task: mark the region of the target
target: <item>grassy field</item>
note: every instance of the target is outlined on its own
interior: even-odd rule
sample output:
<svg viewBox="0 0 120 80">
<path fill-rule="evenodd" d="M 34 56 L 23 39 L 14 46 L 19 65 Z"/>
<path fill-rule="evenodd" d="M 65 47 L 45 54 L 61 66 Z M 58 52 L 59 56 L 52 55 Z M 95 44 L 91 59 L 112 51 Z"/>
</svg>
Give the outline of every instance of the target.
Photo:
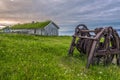
<svg viewBox="0 0 120 80">
<path fill-rule="evenodd" d="M 78 51 L 76 49 L 74 56 L 72 57 L 68 57 L 67 54 L 69 46 L 71 41 L 71 37 L 64 36 L 58 37 L 51 37 L 27 35 L 7 34 L 0 34 L 0 80 L 120 80 L 120 69 L 118 66 L 114 65 L 107 66 L 105 67 L 101 65 L 91 66 L 90 69 L 86 69 L 85 67 L 86 63 L 86 57 L 84 56 L 80 56 Z"/>
</svg>

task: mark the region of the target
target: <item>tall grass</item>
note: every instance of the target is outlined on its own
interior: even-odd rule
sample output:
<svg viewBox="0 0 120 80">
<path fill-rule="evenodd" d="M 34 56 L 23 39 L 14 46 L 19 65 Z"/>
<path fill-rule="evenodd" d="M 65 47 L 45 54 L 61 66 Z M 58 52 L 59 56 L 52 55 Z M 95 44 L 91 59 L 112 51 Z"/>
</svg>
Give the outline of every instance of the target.
<svg viewBox="0 0 120 80">
<path fill-rule="evenodd" d="M 114 65 L 112 65 L 105 67 L 101 65 L 97 66 L 91 66 L 90 69 L 86 69 L 85 67 L 86 63 L 86 56 L 80 56 L 78 51 L 76 49 L 73 57 L 68 57 L 67 54 L 69 46 L 71 41 L 71 37 L 64 36 L 58 37 L 35 36 L 29 35 L 8 34 L 7 34 L 0 34 L 0 80 L 119 80 L 120 78 L 120 69 L 118 66 Z"/>
</svg>

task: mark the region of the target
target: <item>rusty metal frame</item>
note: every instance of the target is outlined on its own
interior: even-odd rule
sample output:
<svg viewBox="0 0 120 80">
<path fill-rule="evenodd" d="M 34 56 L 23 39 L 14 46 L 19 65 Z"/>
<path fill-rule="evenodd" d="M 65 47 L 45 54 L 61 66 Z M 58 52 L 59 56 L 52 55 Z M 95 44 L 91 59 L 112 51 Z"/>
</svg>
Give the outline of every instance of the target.
<svg viewBox="0 0 120 80">
<path fill-rule="evenodd" d="M 68 54 L 71 55 L 73 55 L 74 50 L 76 47 L 78 51 L 82 54 L 84 54 L 88 56 L 86 67 L 87 68 L 91 67 L 90 66 L 90 64 L 92 64 L 96 62 L 98 65 L 99 63 L 101 58 L 104 58 L 103 62 L 105 65 L 111 63 L 115 55 L 117 60 L 117 65 L 120 65 L 120 39 L 118 34 L 116 30 L 111 27 L 99 28 L 94 29 L 96 30 L 89 30 L 86 25 L 82 24 L 78 25 L 75 29 L 75 32 L 73 36 L 73 37 L 69 50 Z M 102 42 L 100 42 L 101 40 L 102 37 L 105 40 Z M 89 33 L 93 32 L 96 35 L 92 35 Z"/>
</svg>

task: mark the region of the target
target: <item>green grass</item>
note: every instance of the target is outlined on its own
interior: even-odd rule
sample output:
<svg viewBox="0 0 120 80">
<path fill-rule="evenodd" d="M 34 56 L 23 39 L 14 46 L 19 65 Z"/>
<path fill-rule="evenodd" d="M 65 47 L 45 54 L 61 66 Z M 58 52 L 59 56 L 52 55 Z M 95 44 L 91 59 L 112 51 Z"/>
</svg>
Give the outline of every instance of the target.
<svg viewBox="0 0 120 80">
<path fill-rule="evenodd" d="M 71 37 L 64 36 L 58 37 L 52 37 L 38 36 L 28 35 L 8 34 L 0 34 L 0 80 L 120 80 L 120 69 L 118 66 L 114 65 L 110 65 L 106 67 L 105 67 L 101 65 L 91 66 L 90 69 L 86 69 L 85 67 L 86 63 L 86 56 L 80 56 L 78 51 L 76 49 L 74 56 L 72 57 L 67 56 L 68 49 L 71 42 Z"/>
<path fill-rule="evenodd" d="M 14 25 L 11 27 L 9 28 L 14 29 L 32 29 L 43 28 L 49 24 L 50 22 L 51 21 L 46 21 L 44 22 L 40 22 L 30 23 L 20 24 Z"/>
</svg>

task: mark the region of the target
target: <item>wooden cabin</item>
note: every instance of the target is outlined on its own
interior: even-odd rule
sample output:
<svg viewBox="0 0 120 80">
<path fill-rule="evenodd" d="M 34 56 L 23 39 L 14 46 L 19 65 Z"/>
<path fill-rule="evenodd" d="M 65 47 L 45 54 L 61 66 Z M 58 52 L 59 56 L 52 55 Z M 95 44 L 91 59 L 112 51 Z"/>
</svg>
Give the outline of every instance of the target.
<svg viewBox="0 0 120 80">
<path fill-rule="evenodd" d="M 9 30 L 8 27 L 3 30 L 4 32 L 9 33 L 7 32 L 12 33 L 28 34 L 42 35 L 49 36 L 58 36 L 59 34 L 59 30 L 58 32 L 59 28 L 53 21 L 46 21 L 48 22 L 41 22 L 46 24 L 45 25 L 41 25 L 43 24 L 39 25 L 35 23 L 27 24 L 29 25 L 21 24 L 16 25 L 18 26 L 9 27 Z M 22 26 L 24 25 L 24 27 Z"/>
</svg>

